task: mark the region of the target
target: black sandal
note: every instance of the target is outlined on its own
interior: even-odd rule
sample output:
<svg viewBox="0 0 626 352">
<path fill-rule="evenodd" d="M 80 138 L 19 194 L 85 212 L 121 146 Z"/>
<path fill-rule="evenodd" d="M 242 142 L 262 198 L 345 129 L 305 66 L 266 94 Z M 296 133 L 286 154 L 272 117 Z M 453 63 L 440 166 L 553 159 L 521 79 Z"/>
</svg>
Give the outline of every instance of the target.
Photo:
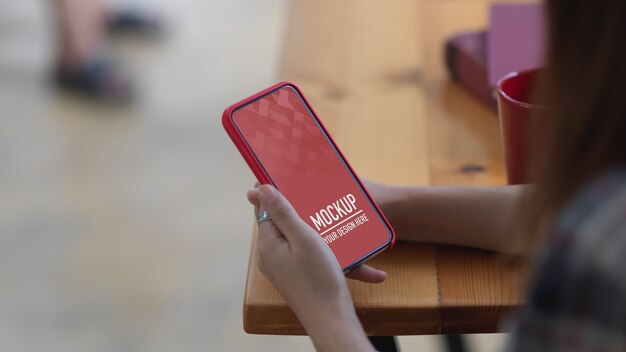
<svg viewBox="0 0 626 352">
<path fill-rule="evenodd" d="M 57 84 L 63 88 L 100 102 L 118 105 L 131 103 L 132 99 L 132 88 L 130 82 L 110 60 L 103 58 L 98 58 L 86 62 L 76 68 L 64 69 L 59 69 L 56 74 L 55 80 Z"/>
<path fill-rule="evenodd" d="M 157 16 L 138 10 L 127 9 L 115 12 L 107 19 L 107 23 L 106 25 L 109 33 L 115 35 L 132 34 L 147 37 L 160 37 L 163 33 L 163 21 Z"/>
</svg>

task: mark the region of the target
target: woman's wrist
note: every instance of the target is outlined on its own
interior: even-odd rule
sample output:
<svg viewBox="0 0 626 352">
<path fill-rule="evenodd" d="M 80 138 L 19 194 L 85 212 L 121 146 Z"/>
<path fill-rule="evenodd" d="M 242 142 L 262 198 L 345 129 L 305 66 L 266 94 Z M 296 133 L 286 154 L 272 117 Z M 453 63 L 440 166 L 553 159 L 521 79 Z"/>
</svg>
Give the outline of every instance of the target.
<svg viewBox="0 0 626 352">
<path fill-rule="evenodd" d="M 381 198 L 379 205 L 382 211 L 394 229 L 399 240 L 414 239 L 414 233 L 419 232 L 414 223 L 419 222 L 417 218 L 421 215 L 415 212 L 415 207 L 419 197 L 419 191 L 420 187 L 404 186 L 387 186 L 384 190 L 384 194 Z"/>
<path fill-rule="evenodd" d="M 318 351 L 365 351 L 373 349 L 363 330 L 362 326 L 356 314 L 349 292 L 346 289 L 346 293 L 341 293 L 334 298 L 327 301 L 314 304 L 308 303 L 306 307 L 296 312 L 301 322 L 310 336 Z"/>
</svg>

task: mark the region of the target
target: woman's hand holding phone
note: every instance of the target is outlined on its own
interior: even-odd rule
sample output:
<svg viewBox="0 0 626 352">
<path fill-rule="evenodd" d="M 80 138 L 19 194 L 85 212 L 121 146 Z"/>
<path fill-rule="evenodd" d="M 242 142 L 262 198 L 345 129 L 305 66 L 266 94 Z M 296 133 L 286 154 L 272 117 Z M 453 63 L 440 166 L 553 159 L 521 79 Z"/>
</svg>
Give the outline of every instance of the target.
<svg viewBox="0 0 626 352">
<path fill-rule="evenodd" d="M 366 347 L 371 349 L 356 315 L 344 275 L 336 258 L 328 246 L 314 230 L 300 218 L 288 201 L 272 185 L 264 185 L 248 191 L 247 198 L 255 207 L 255 215 L 266 210 L 272 220 L 259 222 L 257 249 L 258 250 L 259 268 L 290 305 L 311 337 L 319 350 L 362 350 Z M 378 283 L 385 280 L 386 273 L 366 265 L 360 265 L 345 276 L 370 283 Z"/>
</svg>

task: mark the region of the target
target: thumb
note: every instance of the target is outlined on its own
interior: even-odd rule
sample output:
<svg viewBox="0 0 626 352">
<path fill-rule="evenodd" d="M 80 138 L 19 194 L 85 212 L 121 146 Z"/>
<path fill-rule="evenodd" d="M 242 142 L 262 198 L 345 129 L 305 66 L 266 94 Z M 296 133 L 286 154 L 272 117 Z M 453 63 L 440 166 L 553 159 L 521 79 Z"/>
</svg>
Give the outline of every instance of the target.
<svg viewBox="0 0 626 352">
<path fill-rule="evenodd" d="M 283 234 L 288 239 L 292 238 L 297 231 L 303 231 L 303 226 L 307 226 L 300 218 L 294 209 L 284 196 L 274 187 L 270 185 L 263 185 L 258 188 L 259 192 L 262 208 L 267 211 L 273 223 Z"/>
</svg>

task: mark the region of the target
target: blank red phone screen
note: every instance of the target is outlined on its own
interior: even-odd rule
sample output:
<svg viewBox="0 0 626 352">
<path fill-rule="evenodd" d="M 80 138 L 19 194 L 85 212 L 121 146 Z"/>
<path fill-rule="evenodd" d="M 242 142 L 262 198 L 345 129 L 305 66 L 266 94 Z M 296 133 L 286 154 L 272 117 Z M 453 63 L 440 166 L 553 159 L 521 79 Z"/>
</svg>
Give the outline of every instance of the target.
<svg viewBox="0 0 626 352">
<path fill-rule="evenodd" d="M 332 249 L 342 268 L 346 268 L 380 248 L 388 244 L 391 239 L 391 233 L 315 119 L 295 89 L 289 86 L 285 86 L 233 112 L 232 117 L 234 124 L 274 184 L 295 208 L 300 217 L 318 233 Z"/>
</svg>

